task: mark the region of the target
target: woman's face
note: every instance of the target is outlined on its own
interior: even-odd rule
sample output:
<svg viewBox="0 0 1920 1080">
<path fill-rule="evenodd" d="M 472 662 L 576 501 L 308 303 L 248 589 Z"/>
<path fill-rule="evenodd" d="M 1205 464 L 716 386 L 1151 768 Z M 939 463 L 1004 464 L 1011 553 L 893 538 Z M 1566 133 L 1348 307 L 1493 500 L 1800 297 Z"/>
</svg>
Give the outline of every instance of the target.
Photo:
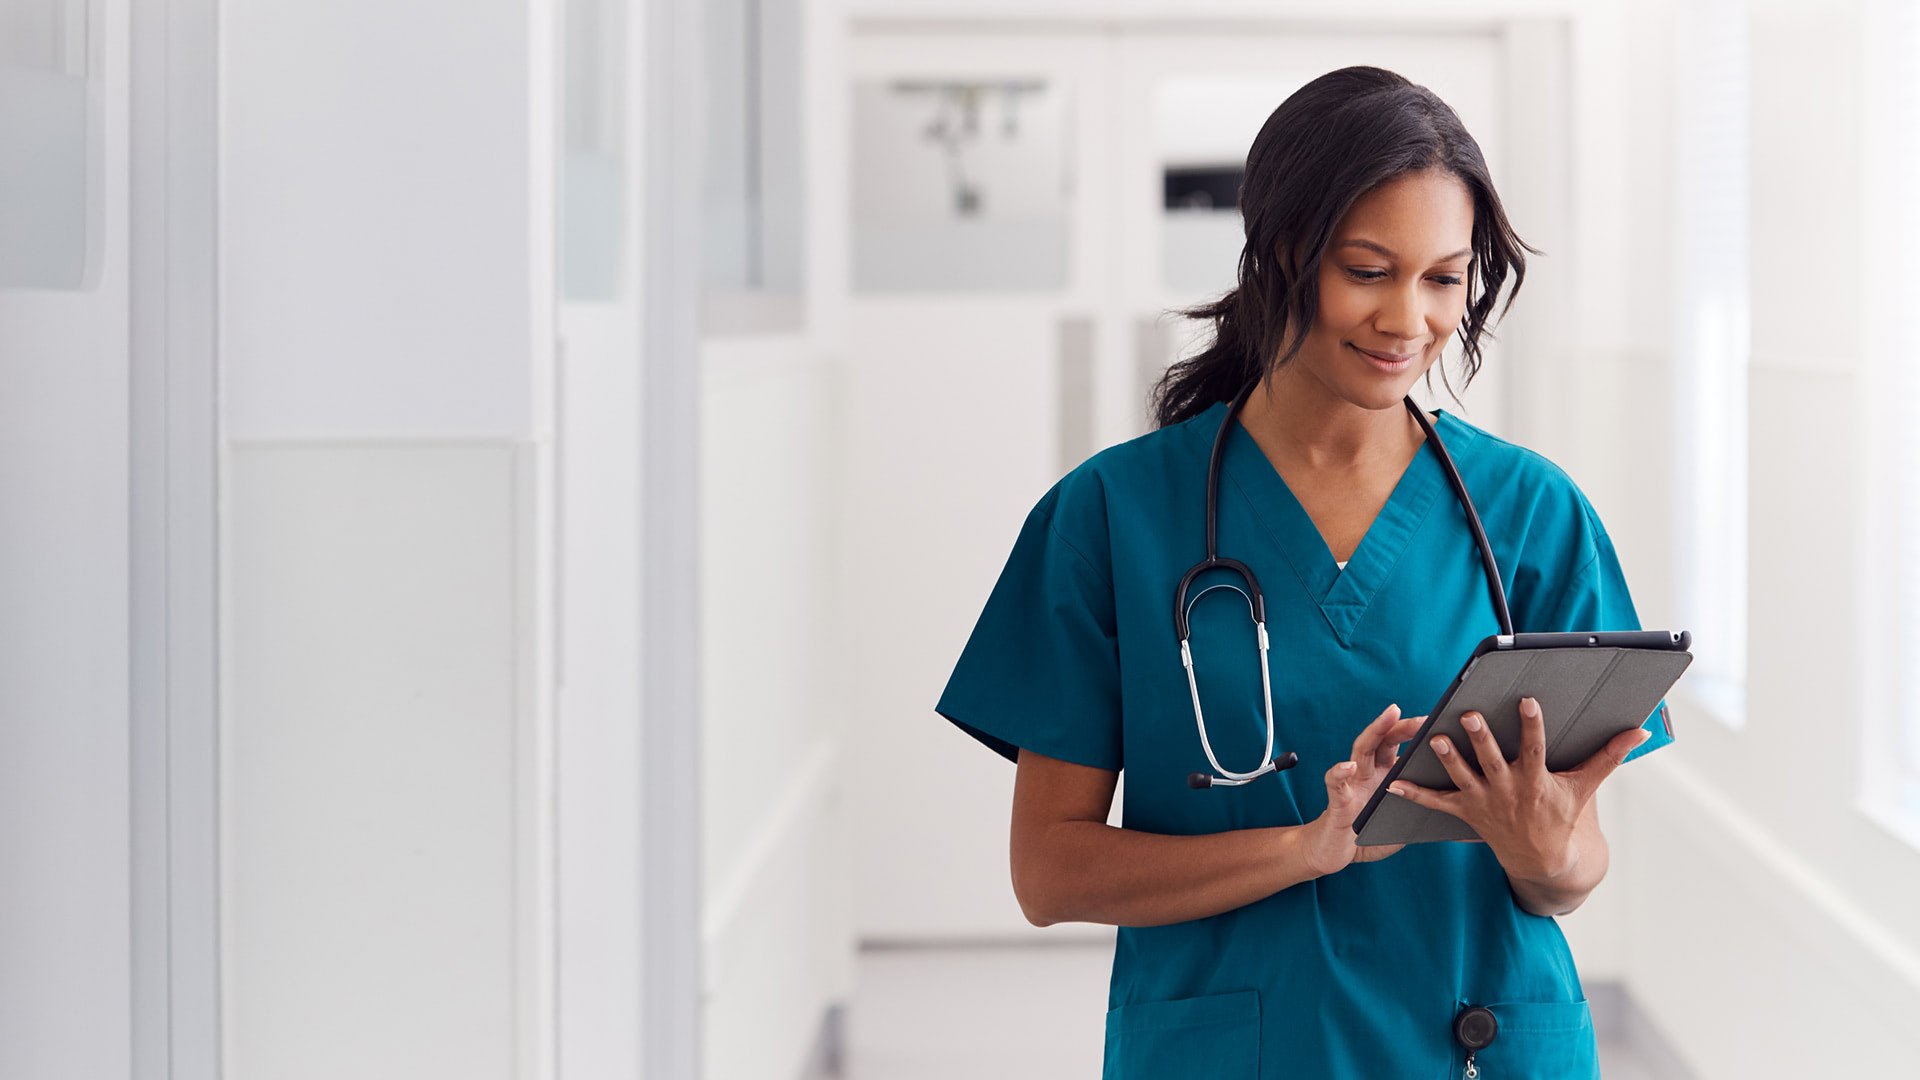
<svg viewBox="0 0 1920 1080">
<path fill-rule="evenodd" d="M 1474 212 L 1469 188 L 1453 174 L 1438 169 L 1404 175 L 1381 185 L 1360 198 L 1336 227 L 1318 270 L 1318 317 L 1296 360 L 1334 396 L 1367 410 L 1394 408 L 1439 357 L 1464 315 Z M 1390 365 L 1369 358 L 1366 352 L 1404 359 Z"/>
</svg>

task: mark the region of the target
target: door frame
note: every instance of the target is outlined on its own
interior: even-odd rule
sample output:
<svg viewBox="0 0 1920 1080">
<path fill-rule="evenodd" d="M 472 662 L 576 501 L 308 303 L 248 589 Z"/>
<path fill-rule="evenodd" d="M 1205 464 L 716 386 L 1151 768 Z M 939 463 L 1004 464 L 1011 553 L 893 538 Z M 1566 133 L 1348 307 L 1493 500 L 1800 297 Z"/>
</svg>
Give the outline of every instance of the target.
<svg viewBox="0 0 1920 1080">
<path fill-rule="evenodd" d="M 686 268 L 702 266 L 701 216 L 688 210 L 701 205 L 705 126 L 702 0 L 644 0 L 641 244 L 641 393 L 637 417 L 641 434 L 641 589 L 640 712 L 641 1075 L 669 1080 L 696 1080 L 701 1072 L 703 960 L 701 924 L 702 828 L 699 614 L 700 337 L 704 276 Z"/>
<path fill-rule="evenodd" d="M 126 32 L 129 118 L 128 290 L 129 438 L 129 715 L 131 907 L 131 1076 L 136 1080 L 220 1077 L 222 1069 L 220 894 L 220 438 L 218 407 L 218 0 L 169 0 L 161 5 L 115 3 L 109 17 L 94 22 L 101 37 Z"/>
</svg>

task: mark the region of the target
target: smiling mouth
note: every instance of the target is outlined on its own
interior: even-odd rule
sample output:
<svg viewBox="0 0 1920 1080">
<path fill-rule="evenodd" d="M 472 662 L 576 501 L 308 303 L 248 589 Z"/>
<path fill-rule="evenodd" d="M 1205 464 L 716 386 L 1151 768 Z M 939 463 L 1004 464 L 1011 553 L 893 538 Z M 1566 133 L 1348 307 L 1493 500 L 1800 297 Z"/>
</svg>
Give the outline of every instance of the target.
<svg viewBox="0 0 1920 1080">
<path fill-rule="evenodd" d="M 1352 347 L 1377 371 L 1383 373 L 1396 374 L 1409 369 L 1419 353 L 1412 353 L 1397 357 L 1390 357 L 1377 354 L 1353 345 Z"/>
<path fill-rule="evenodd" d="M 1418 353 L 1398 354 L 1389 354 L 1375 352 L 1354 346 L 1362 354 L 1387 364 L 1396 364 L 1403 363 L 1414 358 Z"/>
</svg>

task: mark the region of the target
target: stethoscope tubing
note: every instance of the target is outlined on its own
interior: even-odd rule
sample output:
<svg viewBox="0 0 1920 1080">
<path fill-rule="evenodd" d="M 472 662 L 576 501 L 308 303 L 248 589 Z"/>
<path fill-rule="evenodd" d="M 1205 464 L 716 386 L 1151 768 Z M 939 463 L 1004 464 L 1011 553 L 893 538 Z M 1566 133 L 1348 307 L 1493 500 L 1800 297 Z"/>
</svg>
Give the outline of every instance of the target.
<svg viewBox="0 0 1920 1080">
<path fill-rule="evenodd" d="M 1266 704 L 1267 738 L 1261 766 L 1253 771 L 1242 773 L 1227 770 L 1220 763 L 1211 747 L 1205 726 L 1189 644 L 1184 639 L 1181 643 L 1182 660 L 1191 694 L 1200 741 L 1215 775 L 1210 785 L 1237 786 L 1267 773 L 1286 767 L 1278 764 L 1273 757 L 1274 730 L 1270 670 L 1268 660 L 1269 640 L 1263 620 L 1256 619 L 1257 640 L 1260 653 L 1264 700 Z M 1235 588 L 1223 583 L 1201 590 L 1194 598 L 1194 603 L 1207 592 L 1217 588 Z"/>
<path fill-rule="evenodd" d="M 1290 768 L 1298 759 L 1292 751 L 1274 756 L 1275 732 L 1264 599 L 1252 569 L 1242 562 L 1218 555 L 1218 492 L 1225 444 L 1240 409 L 1260 383 L 1256 379 L 1232 400 L 1211 447 L 1206 488 L 1206 558 L 1189 569 L 1179 581 L 1175 598 L 1175 627 L 1194 709 L 1199 738 L 1213 774 L 1191 773 L 1191 787 L 1238 786 L 1262 775 Z M 1200 701 L 1190 647 L 1190 610 L 1199 598 L 1215 588 L 1231 588 L 1244 595 L 1255 623 L 1261 661 L 1267 739 L 1261 766 L 1245 773 L 1223 768 L 1210 745 Z M 1424 413 L 1409 395 L 1402 402 L 1418 422 L 1435 453 L 1465 515 L 1479 551 L 1501 634 L 1514 634 L 1508 602 L 1498 565 L 1474 504 L 1447 449 Z M 1188 600 L 1189 587 L 1198 576 L 1213 569 L 1226 569 L 1242 579 L 1247 589 L 1224 583 L 1208 586 Z"/>
</svg>

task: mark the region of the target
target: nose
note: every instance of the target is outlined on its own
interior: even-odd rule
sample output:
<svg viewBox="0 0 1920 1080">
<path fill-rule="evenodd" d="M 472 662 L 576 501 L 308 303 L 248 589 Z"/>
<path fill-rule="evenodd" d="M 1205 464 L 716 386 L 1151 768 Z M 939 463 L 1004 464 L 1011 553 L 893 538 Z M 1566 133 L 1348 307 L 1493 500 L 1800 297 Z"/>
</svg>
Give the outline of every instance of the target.
<svg viewBox="0 0 1920 1080">
<path fill-rule="evenodd" d="M 1375 327 L 1380 334 L 1402 342 L 1414 342 L 1424 338 L 1426 330 L 1426 307 L 1430 301 L 1422 292 L 1423 280 L 1417 279 L 1404 287 L 1383 291 L 1380 309 L 1376 316 Z"/>
</svg>

